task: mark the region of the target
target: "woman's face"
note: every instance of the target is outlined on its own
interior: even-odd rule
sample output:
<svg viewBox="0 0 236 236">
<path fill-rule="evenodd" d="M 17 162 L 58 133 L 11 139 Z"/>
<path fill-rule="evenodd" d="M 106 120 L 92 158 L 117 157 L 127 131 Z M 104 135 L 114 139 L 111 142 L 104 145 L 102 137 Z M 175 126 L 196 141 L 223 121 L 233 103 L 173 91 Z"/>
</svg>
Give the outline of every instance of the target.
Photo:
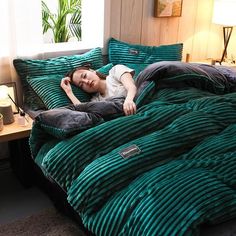
<svg viewBox="0 0 236 236">
<path fill-rule="evenodd" d="M 99 91 L 100 79 L 96 74 L 96 73 L 97 72 L 88 70 L 81 69 L 76 71 L 75 71 L 73 75 L 73 84 L 78 87 L 85 91 L 86 92 L 91 93 L 95 93 Z"/>
</svg>

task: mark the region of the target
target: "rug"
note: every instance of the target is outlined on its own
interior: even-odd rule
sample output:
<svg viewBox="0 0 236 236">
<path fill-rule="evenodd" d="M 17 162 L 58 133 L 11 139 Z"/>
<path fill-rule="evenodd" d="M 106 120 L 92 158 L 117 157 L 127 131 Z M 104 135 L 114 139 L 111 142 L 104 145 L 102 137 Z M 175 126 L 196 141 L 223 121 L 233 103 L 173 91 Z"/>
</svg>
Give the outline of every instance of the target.
<svg viewBox="0 0 236 236">
<path fill-rule="evenodd" d="M 74 221 L 69 218 L 56 210 L 55 208 L 50 208 L 29 217 L 17 220 L 7 224 L 0 225 L 0 236 L 56 236 L 86 236 L 85 234 Z"/>
</svg>

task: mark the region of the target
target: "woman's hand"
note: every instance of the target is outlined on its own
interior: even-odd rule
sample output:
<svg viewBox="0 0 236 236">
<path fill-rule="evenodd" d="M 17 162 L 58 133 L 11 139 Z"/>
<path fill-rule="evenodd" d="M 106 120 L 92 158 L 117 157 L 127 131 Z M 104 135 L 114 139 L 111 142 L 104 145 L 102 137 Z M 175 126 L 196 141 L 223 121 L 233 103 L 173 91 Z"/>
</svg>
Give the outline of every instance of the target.
<svg viewBox="0 0 236 236">
<path fill-rule="evenodd" d="M 81 103 L 73 93 L 72 88 L 70 83 L 71 81 L 70 77 L 64 77 L 61 81 L 60 87 L 61 85 L 61 87 L 65 92 L 68 97 L 74 105 L 80 104 Z"/>
<path fill-rule="evenodd" d="M 66 94 L 70 94 L 72 91 L 72 89 L 70 83 L 70 77 L 64 77 L 61 81 L 61 85 L 60 83 L 61 88 L 65 91 Z"/>
<path fill-rule="evenodd" d="M 125 115 L 132 115 L 136 113 L 136 105 L 133 100 L 134 100 L 135 95 L 137 90 L 133 80 L 132 75 L 131 73 L 124 73 L 121 77 L 121 81 L 124 86 L 125 87 L 127 91 L 127 95 L 124 102 L 123 107 L 123 108 Z"/>
<path fill-rule="evenodd" d="M 133 100 L 131 100 L 125 99 L 123 106 L 123 108 L 125 115 L 132 115 L 136 113 L 136 105 Z"/>
</svg>

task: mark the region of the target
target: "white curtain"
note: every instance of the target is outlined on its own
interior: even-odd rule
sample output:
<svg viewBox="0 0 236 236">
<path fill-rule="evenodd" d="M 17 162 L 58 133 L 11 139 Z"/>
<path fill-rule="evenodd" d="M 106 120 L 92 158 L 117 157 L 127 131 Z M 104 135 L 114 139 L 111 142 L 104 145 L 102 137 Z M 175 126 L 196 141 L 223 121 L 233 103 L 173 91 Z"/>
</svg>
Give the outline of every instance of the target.
<svg viewBox="0 0 236 236">
<path fill-rule="evenodd" d="M 0 16 L 0 27 L 1 31 L 0 42 L 0 83 L 3 83 L 12 81 L 16 81 L 16 76 L 12 64 L 12 59 L 19 57 L 28 57 L 32 58 L 37 56 L 41 50 L 42 46 L 42 37 L 41 14 L 41 0 L 0 0 L 0 9 L 2 9 Z"/>
<path fill-rule="evenodd" d="M 17 100 L 21 101 L 21 87 L 20 82 L 18 79 L 12 63 L 14 58 L 21 58 L 40 59 L 55 56 L 71 54 L 76 52 L 77 53 L 86 49 L 99 46 L 103 46 L 104 36 L 104 4 L 110 7 L 110 0 L 82 0 L 83 13 L 82 16 L 83 20 L 82 29 L 83 33 L 82 37 L 84 42 L 80 42 L 76 45 L 72 44 L 55 45 L 55 48 L 47 48 L 43 41 L 41 10 L 41 0 L 0 0 L 0 9 L 2 10 L 0 16 L 0 27 L 1 31 L 0 42 L 0 84 L 13 81 L 17 83 L 17 91 L 19 99 Z M 50 0 L 50 2 L 56 3 L 56 0 Z M 106 11 L 105 15 L 110 16 Z M 108 38 L 107 33 L 106 36 Z"/>
</svg>

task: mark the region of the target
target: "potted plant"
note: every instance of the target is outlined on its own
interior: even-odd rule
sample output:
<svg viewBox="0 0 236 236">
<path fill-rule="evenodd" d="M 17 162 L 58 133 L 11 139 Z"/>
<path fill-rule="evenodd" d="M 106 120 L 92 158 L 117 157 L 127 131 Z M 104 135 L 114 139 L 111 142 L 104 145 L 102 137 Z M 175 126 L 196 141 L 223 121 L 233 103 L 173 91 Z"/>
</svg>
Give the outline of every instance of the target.
<svg viewBox="0 0 236 236">
<path fill-rule="evenodd" d="M 76 37 L 78 41 L 81 40 L 81 0 L 58 0 L 58 9 L 56 14 L 51 11 L 44 0 L 42 0 L 42 19 L 43 33 L 45 33 L 49 30 L 52 30 L 54 43 L 62 42 L 66 42 L 68 41 L 70 37 Z"/>
</svg>

